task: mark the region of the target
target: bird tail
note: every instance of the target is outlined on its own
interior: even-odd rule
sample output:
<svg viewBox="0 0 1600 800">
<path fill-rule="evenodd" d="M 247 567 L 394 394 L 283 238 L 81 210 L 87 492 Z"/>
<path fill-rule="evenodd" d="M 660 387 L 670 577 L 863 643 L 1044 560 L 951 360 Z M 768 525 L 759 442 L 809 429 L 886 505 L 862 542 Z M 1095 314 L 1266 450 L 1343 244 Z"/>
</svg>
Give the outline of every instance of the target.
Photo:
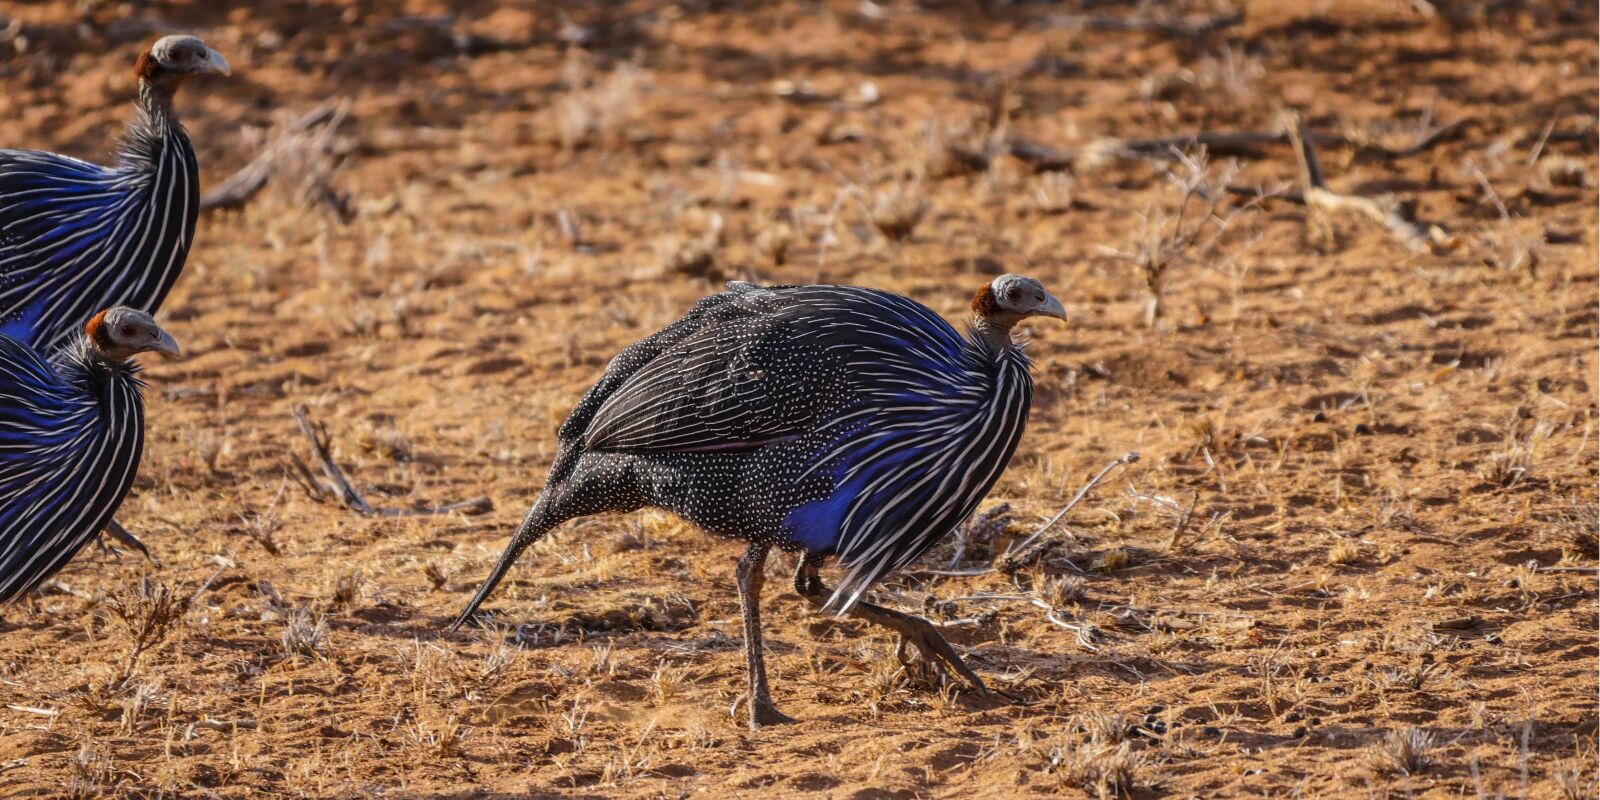
<svg viewBox="0 0 1600 800">
<path fill-rule="evenodd" d="M 503 553 L 490 575 L 482 584 L 464 612 L 449 626 L 449 630 L 455 631 L 471 620 L 482 603 L 487 599 L 515 562 L 523 550 L 543 537 L 561 523 L 565 519 L 549 513 L 549 498 L 547 493 L 541 493 Z"/>
</svg>

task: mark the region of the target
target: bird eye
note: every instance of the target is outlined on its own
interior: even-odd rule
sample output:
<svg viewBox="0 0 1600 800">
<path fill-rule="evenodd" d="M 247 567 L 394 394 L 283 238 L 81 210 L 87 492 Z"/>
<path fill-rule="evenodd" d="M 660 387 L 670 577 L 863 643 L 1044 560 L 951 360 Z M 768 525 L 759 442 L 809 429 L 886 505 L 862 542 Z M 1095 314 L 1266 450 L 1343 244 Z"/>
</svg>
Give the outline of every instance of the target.
<svg viewBox="0 0 1600 800">
<path fill-rule="evenodd" d="M 123 325 L 120 330 L 121 335 L 126 338 L 132 338 L 137 332 L 135 327 L 131 325 Z"/>
<path fill-rule="evenodd" d="M 1014 302 L 1018 300 L 1021 292 L 1015 287 L 1010 287 L 1005 292 L 1005 299 L 1009 302 Z"/>
</svg>

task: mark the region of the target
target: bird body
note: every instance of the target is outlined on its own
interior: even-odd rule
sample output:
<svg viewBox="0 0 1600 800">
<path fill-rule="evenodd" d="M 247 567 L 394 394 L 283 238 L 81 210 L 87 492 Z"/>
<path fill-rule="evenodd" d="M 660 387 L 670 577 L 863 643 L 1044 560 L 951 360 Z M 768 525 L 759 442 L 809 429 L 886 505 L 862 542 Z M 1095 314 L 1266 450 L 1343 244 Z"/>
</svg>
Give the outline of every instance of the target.
<svg viewBox="0 0 1600 800">
<path fill-rule="evenodd" d="M 109 522 L 133 483 L 143 446 L 143 406 L 138 367 L 127 357 L 150 349 L 176 355 L 177 346 L 144 312 L 116 307 L 93 317 L 78 342 L 51 359 L 17 339 L 0 334 L 0 602 L 9 601 L 32 589 L 59 570 Z"/>
<path fill-rule="evenodd" d="M 139 59 L 136 70 L 139 87 L 138 112 L 123 140 L 116 164 L 109 167 L 38 150 L 0 150 L 0 333 L 50 353 L 66 344 L 96 310 L 123 304 L 153 313 L 160 306 L 182 270 L 193 239 L 199 211 L 199 169 L 194 150 L 173 108 L 173 95 L 185 77 L 209 72 L 228 73 L 227 61 L 192 36 L 169 36 L 158 41 Z"/>
<path fill-rule="evenodd" d="M 680 322 L 621 354 L 562 429 L 561 443 L 594 474 L 633 477 L 632 495 L 645 504 L 672 509 L 709 532 L 834 557 L 852 569 L 833 604 L 845 607 L 878 578 L 918 557 L 968 515 L 992 486 L 1020 440 L 1032 393 L 1027 358 L 1017 347 L 991 348 L 975 334 L 963 335 L 926 307 L 898 295 L 862 288 L 830 286 L 759 287 L 737 283 L 728 291 L 704 300 Z M 621 489 L 602 477 L 601 496 Z"/>
<path fill-rule="evenodd" d="M 864 617 L 924 641 L 972 681 L 981 685 L 926 622 L 861 601 L 862 593 L 885 574 L 914 560 L 969 515 L 998 478 L 1020 441 L 1032 393 L 1028 359 L 1010 338 L 1012 324 L 1033 313 L 1065 317 L 1060 304 L 1032 279 L 1007 274 L 978 291 L 971 330 L 964 336 L 925 306 L 892 293 L 852 287 L 730 285 L 729 290 L 704 299 L 682 319 L 620 353 L 563 424 L 550 477 L 521 528 L 457 624 L 469 620 L 524 548 L 567 519 L 607 511 L 630 511 L 647 505 L 669 509 L 708 531 L 752 543 L 739 572 L 751 669 L 753 723 L 783 720 L 766 697 L 756 606 L 764 558 L 771 547 L 804 553 L 796 589 L 820 607 Z M 839 591 L 824 597 L 815 565 L 833 556 L 849 571 Z"/>
</svg>

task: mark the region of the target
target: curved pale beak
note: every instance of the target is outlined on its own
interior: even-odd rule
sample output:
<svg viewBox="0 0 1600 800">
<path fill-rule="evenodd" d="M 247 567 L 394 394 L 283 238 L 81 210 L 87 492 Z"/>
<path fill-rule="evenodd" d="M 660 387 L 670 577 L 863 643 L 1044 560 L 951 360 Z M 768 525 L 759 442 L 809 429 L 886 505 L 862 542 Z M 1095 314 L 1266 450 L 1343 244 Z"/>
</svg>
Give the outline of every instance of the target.
<svg viewBox="0 0 1600 800">
<path fill-rule="evenodd" d="M 1034 313 L 1041 316 L 1053 317 L 1065 321 L 1067 320 L 1067 313 L 1063 305 L 1057 298 L 1052 295 L 1047 294 L 1045 300 L 1037 309 Z"/>
<path fill-rule="evenodd" d="M 195 72 L 203 74 L 220 74 L 224 76 L 231 76 L 231 68 L 224 56 L 214 49 L 207 48 L 205 59 Z"/>
<path fill-rule="evenodd" d="M 177 357 L 181 354 L 181 350 L 175 339 L 163 329 L 157 341 L 150 349 L 169 357 Z"/>
</svg>

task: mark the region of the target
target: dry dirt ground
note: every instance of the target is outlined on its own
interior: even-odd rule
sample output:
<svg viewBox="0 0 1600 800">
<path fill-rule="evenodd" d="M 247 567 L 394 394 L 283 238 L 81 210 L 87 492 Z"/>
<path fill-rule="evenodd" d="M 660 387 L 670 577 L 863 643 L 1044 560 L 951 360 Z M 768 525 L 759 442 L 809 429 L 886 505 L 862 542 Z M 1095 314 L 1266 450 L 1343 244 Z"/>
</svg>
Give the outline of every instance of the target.
<svg viewBox="0 0 1600 800">
<path fill-rule="evenodd" d="M 121 518 L 153 547 L 162 565 L 92 549 L 0 621 L 0 794 L 10 797 L 713 796 L 933 797 L 1114 796 L 1594 797 L 1596 789 L 1596 18 L 1591 4 L 1374 2 L 1186 4 L 1187 32 L 1161 4 L 757 3 L 497 4 L 441 1 L 50 2 L 4 6 L 0 141 L 104 158 L 130 111 L 130 64 L 158 31 L 198 31 L 235 64 L 234 78 L 191 84 L 179 100 L 212 186 L 260 151 L 266 132 L 334 97 L 350 111 L 332 140 L 287 146 L 275 184 L 244 209 L 205 216 L 186 272 L 162 313 L 186 356 L 148 369 L 148 452 Z M 1012 523 L 978 526 L 880 588 L 880 600 L 939 619 L 984 678 L 1025 705 L 934 688 L 894 660 L 892 640 L 855 622 L 816 618 L 787 587 L 788 558 L 772 563 L 765 607 L 775 698 L 800 723 L 750 733 L 729 716 L 744 679 L 732 572 L 739 549 L 654 512 L 573 522 L 529 553 L 490 603 L 497 628 L 445 634 L 542 483 L 559 422 L 615 351 L 669 322 L 726 278 L 862 284 L 905 292 L 958 322 L 972 291 L 1000 269 L 1037 275 L 1069 304 L 1072 322 L 1028 325 L 1039 390 L 1024 445 L 983 509 L 1009 503 Z M 1406 237 L 1358 213 L 1307 209 L 1294 149 L 1270 136 L 1215 140 L 1204 173 L 1149 137 L 1282 130 L 1284 110 L 1300 113 L 1333 191 L 1402 202 Z M 438 516 L 362 516 L 307 490 L 293 462 L 313 457 L 290 412 L 299 404 L 328 431 L 334 455 L 373 506 L 406 510 L 487 496 L 492 511 Z M 1042 559 L 1009 572 L 986 570 L 1012 537 L 1035 529 L 1106 463 L 1140 451 L 1061 523 Z M 338 216 L 304 183 L 347 195 L 347 219 Z"/>
</svg>

